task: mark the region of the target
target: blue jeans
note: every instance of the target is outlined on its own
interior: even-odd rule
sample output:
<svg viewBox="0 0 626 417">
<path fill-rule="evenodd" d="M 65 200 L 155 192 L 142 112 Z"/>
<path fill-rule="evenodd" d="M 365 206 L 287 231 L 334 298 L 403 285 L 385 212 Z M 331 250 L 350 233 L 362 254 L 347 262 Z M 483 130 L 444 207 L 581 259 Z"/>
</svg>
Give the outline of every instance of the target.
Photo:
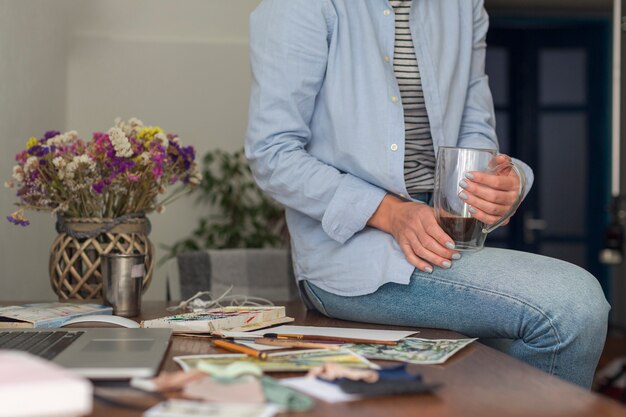
<svg viewBox="0 0 626 417">
<path fill-rule="evenodd" d="M 464 253 L 462 259 L 454 262 L 451 269 L 436 268 L 432 274 L 415 270 L 408 285 L 385 284 L 372 294 L 350 297 L 331 294 L 307 282 L 304 287 L 309 299 L 320 312 L 330 317 L 356 321 L 405 326 L 449 329 L 473 337 L 480 337 L 481 341 L 549 373 L 584 387 L 590 387 L 606 337 L 609 306 L 596 279 L 583 269 L 566 262 L 538 255 L 502 249 L 487 248 L 473 253 Z"/>
</svg>

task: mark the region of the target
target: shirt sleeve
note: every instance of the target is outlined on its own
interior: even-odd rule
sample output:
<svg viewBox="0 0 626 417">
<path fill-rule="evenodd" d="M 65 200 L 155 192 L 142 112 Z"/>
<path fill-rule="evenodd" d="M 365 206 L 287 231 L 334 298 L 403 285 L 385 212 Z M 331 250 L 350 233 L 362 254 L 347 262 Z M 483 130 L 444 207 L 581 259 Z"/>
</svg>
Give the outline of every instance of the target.
<svg viewBox="0 0 626 417">
<path fill-rule="evenodd" d="M 343 172 L 311 155 L 307 150 L 307 145 L 312 139 L 310 124 L 315 107 L 316 98 L 322 86 L 326 70 L 333 16 L 328 0 L 264 0 L 250 17 L 250 55 L 252 79 L 248 129 L 246 134 L 245 151 L 257 184 L 268 194 L 282 204 L 320 221 L 325 232 L 334 240 L 343 243 L 364 227 L 383 199 L 385 191 L 349 173 Z"/>
<path fill-rule="evenodd" d="M 484 0 L 474 0 L 473 12 L 474 16 L 473 45 L 470 74 L 470 80 L 461 123 L 458 146 L 465 147 L 499 148 L 495 130 L 495 114 L 491 92 L 488 81 L 488 77 L 485 72 L 486 38 L 489 26 L 489 18 L 484 6 Z M 526 182 L 525 195 L 529 192 L 534 180 L 533 170 L 525 163 L 517 159 L 512 160 L 520 168 L 525 176 Z"/>
</svg>

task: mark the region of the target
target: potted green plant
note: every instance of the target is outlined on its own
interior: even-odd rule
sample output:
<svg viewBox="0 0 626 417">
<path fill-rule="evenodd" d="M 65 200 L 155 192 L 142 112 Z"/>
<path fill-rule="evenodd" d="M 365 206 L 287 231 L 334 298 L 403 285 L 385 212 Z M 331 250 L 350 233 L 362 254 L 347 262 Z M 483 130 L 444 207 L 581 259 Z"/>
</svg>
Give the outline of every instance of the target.
<svg viewBox="0 0 626 417">
<path fill-rule="evenodd" d="M 283 207 L 265 195 L 256 185 L 242 149 L 231 153 L 217 149 L 204 154 L 201 172 L 201 183 L 194 191 L 196 197 L 195 204 L 205 207 L 207 214 L 200 219 L 196 227 L 189 236 L 167 247 L 168 258 L 176 257 L 177 268 L 168 268 L 167 274 L 172 298 L 185 298 L 200 290 L 211 290 L 215 297 L 233 285 L 232 293 L 285 301 L 295 298 L 296 292 L 288 246 L 289 238 L 285 220 Z M 192 276 L 204 274 L 208 270 L 209 277 Z"/>
<path fill-rule="evenodd" d="M 201 183 L 194 191 L 196 204 L 207 208 L 207 214 L 200 219 L 196 227 L 189 236 L 168 247 L 170 257 L 182 252 L 206 249 L 258 248 L 286 248 L 288 244 L 288 235 L 284 217 L 284 210 L 280 205 L 269 198 L 256 186 L 242 149 L 231 153 L 217 149 L 204 154 L 201 175 Z"/>
</svg>

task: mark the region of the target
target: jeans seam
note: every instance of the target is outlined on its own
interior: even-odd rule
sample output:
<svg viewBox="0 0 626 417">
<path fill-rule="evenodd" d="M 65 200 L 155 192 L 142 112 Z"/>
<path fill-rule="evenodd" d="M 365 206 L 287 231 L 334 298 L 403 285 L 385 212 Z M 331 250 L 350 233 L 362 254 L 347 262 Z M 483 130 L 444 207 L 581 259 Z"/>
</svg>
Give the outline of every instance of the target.
<svg viewBox="0 0 626 417">
<path fill-rule="evenodd" d="M 470 288 L 477 291 L 499 296 L 519 303 L 536 311 L 548 321 L 550 327 L 553 331 L 557 341 L 557 345 L 553 351 L 550 368 L 550 374 L 553 374 L 556 366 L 556 359 L 557 353 L 562 343 L 557 329 L 554 325 L 552 319 L 540 308 L 516 297 L 493 290 L 483 288 L 464 283 L 460 283 L 437 277 L 436 279 L 433 275 L 427 276 L 420 275 L 419 279 L 426 279 L 438 283 L 442 282 L 451 286 L 455 286 L 461 288 Z"/>
</svg>

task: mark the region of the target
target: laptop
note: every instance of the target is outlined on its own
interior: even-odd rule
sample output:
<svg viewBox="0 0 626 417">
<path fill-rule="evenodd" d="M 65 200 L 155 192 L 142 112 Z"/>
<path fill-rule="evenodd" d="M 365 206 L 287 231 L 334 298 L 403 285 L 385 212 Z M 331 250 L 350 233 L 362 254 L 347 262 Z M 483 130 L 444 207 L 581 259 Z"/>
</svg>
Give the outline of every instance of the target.
<svg viewBox="0 0 626 417">
<path fill-rule="evenodd" d="M 65 329 L 22 329 L 0 330 L 0 349 L 8 349 L 25 351 L 58 364 L 92 380 L 121 380 L 136 377 L 151 377 L 156 375 L 168 349 L 171 333 L 171 329 L 117 328 L 69 328 Z"/>
</svg>

